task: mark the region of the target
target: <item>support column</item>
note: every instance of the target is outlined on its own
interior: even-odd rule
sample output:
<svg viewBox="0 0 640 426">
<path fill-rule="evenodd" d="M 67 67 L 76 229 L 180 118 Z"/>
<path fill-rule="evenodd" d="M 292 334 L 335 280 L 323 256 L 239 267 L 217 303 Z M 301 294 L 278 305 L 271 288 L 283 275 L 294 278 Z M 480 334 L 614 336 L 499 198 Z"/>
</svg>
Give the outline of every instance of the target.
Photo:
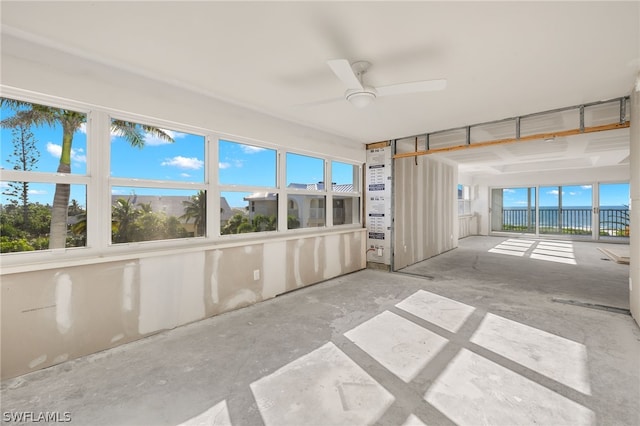
<svg viewBox="0 0 640 426">
<path fill-rule="evenodd" d="M 636 83 L 631 95 L 630 104 L 630 190 L 631 197 L 630 204 L 630 217 L 631 221 L 630 226 L 630 297 L 630 307 L 632 315 L 636 322 L 640 325 L 640 74 L 636 78 Z"/>
</svg>

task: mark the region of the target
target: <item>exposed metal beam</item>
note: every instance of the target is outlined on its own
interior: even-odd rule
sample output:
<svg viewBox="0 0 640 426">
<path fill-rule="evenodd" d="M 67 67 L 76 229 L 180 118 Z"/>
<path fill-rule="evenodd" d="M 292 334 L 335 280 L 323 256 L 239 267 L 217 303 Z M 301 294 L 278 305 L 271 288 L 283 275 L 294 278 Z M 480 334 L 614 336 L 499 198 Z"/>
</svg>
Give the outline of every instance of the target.
<svg viewBox="0 0 640 426">
<path fill-rule="evenodd" d="M 441 152 L 447 152 L 473 148 L 477 148 L 496 145 L 507 144 L 517 142 L 522 142 L 541 139 L 540 140 L 565 136 L 576 135 L 582 133 L 591 133 L 626 128 L 630 127 L 630 122 L 626 121 L 623 123 L 615 123 L 597 126 L 587 127 L 583 129 L 577 128 L 575 129 L 529 135 L 519 138 L 510 138 L 490 141 L 480 142 L 469 145 L 466 144 L 449 147 L 438 148 L 422 151 L 397 154 L 393 156 L 394 159 L 401 158 L 412 157 L 418 155 L 426 155 Z"/>
</svg>

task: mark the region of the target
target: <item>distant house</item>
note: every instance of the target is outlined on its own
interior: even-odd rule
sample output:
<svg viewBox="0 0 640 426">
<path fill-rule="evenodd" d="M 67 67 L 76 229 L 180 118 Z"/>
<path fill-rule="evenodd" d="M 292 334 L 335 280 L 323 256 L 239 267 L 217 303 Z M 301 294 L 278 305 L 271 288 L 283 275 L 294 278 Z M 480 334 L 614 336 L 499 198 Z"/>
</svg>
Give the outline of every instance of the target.
<svg viewBox="0 0 640 426">
<path fill-rule="evenodd" d="M 302 227 L 317 227 L 325 225 L 325 201 L 324 197 L 307 194 L 289 194 L 287 202 L 287 215 L 294 217 L 298 220 Z M 277 194 L 268 192 L 256 192 L 244 198 L 244 200 L 249 202 L 249 215 L 250 219 L 259 214 L 269 216 L 277 214 Z M 334 225 L 338 225 L 346 223 L 352 223 L 351 210 L 345 208 L 345 199 L 350 197 L 342 197 L 334 195 L 333 200 L 333 221 Z M 324 191 L 324 182 L 312 183 L 314 184 L 294 183 L 289 184 L 288 187 L 296 189 Z M 353 193 L 353 184 L 332 184 L 332 191 L 340 193 Z"/>
</svg>

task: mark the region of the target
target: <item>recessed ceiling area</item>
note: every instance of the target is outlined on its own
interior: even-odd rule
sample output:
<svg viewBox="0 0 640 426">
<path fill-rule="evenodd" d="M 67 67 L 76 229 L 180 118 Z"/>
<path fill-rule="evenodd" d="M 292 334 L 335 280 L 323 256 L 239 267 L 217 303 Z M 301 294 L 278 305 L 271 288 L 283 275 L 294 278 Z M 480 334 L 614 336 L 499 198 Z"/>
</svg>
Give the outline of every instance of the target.
<svg viewBox="0 0 640 426">
<path fill-rule="evenodd" d="M 25 56 L 22 41 L 39 44 L 142 76 L 186 89 L 353 140 L 354 144 L 374 142 L 490 121 L 628 95 L 640 68 L 640 4 L 636 2 L 153 2 L 36 2 L 2 1 L 2 56 Z M 366 108 L 358 109 L 344 99 L 345 87 L 326 63 L 331 59 L 366 60 L 372 64 L 365 77 L 369 85 L 378 86 L 432 79 L 447 79 L 446 90 L 378 98 Z"/>
</svg>

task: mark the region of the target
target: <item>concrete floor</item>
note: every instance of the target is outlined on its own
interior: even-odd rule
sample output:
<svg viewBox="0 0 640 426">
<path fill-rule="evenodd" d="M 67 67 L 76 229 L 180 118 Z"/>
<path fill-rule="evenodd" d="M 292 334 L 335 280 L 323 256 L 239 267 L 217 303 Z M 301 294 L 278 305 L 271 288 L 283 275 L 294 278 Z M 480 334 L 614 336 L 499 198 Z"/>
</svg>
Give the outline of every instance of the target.
<svg viewBox="0 0 640 426">
<path fill-rule="evenodd" d="M 460 248 L 405 269 L 408 274 L 366 270 L 334 279 L 257 305 L 156 335 L 147 339 L 3 382 L 1 387 L 3 423 L 10 412 L 55 413 L 80 425 L 122 424 L 141 425 L 218 424 L 249 425 L 331 425 L 360 424 L 401 425 L 625 424 L 640 425 L 640 330 L 628 314 L 555 302 L 554 298 L 628 309 L 628 266 L 605 260 L 596 243 L 529 240 L 474 236 L 461 241 Z"/>
</svg>

